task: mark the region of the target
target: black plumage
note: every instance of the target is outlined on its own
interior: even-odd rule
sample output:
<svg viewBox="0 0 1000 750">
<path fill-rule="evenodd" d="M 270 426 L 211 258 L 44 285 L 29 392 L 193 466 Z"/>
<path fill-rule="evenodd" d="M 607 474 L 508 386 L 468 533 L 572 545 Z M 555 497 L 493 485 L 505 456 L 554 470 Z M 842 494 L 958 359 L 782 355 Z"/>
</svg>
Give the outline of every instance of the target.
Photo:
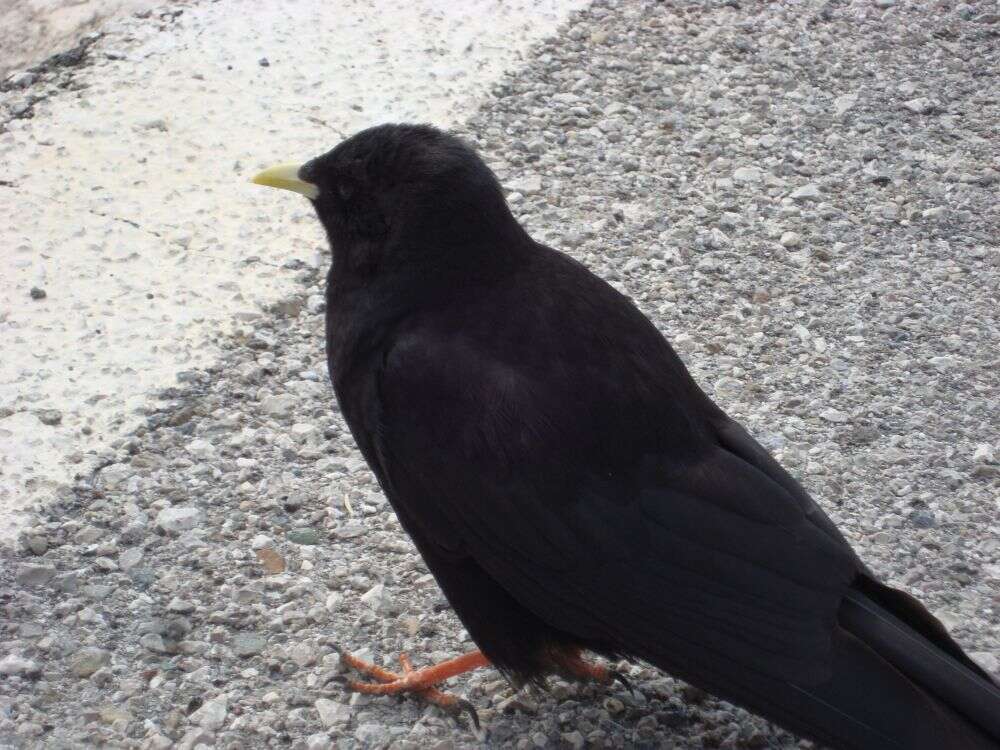
<svg viewBox="0 0 1000 750">
<path fill-rule="evenodd" d="M 496 178 L 473 151 L 457 139 L 427 126 L 387 125 L 364 131 L 299 169 L 334 253 L 327 288 L 327 341 L 330 372 L 341 410 L 386 495 L 468 632 L 493 664 L 516 679 L 530 680 L 553 670 L 557 654 L 579 649 L 640 659 L 835 748 L 994 748 L 1000 746 L 1000 691 L 917 601 L 878 582 L 816 503 L 747 432 L 705 396 L 659 331 L 623 296 L 571 258 L 533 241 L 512 216 Z"/>
</svg>

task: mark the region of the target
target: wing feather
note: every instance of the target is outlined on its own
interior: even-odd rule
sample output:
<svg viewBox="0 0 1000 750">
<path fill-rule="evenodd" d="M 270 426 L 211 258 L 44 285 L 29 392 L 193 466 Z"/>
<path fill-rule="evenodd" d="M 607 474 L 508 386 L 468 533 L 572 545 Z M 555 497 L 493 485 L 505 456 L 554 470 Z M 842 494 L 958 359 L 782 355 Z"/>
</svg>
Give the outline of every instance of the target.
<svg viewBox="0 0 1000 750">
<path fill-rule="evenodd" d="M 569 384 L 558 390 L 505 363 L 495 361 L 467 343 L 419 332 L 401 340 L 387 358 L 380 385 L 383 423 L 379 438 L 392 446 L 380 470 L 391 501 L 419 525 L 423 541 L 471 557 L 515 598 L 555 628 L 580 638 L 612 643 L 622 651 L 646 658 L 674 650 L 679 658 L 719 673 L 739 665 L 773 677 L 810 685 L 828 677 L 833 625 L 840 599 L 858 567 L 851 549 L 816 519 L 812 501 L 780 476 L 773 478 L 749 435 L 703 442 L 681 463 L 651 438 L 648 451 L 636 458 L 631 445 L 627 458 L 601 453 L 589 432 L 627 426 L 630 415 L 616 400 L 614 387 L 589 395 L 605 401 L 603 408 L 569 408 L 580 397 Z"/>
</svg>

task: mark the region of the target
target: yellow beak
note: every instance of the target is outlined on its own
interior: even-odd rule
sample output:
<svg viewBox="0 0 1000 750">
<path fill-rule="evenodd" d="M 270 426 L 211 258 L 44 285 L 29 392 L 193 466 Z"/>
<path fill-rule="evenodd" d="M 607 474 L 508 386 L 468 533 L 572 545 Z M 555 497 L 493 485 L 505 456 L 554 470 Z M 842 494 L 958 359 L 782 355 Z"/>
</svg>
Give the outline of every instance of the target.
<svg viewBox="0 0 1000 750">
<path fill-rule="evenodd" d="M 299 179 L 300 164 L 289 163 L 271 167 L 259 173 L 251 179 L 251 183 L 288 190 L 302 194 L 314 201 L 319 195 L 319 188 L 315 184 Z"/>
</svg>

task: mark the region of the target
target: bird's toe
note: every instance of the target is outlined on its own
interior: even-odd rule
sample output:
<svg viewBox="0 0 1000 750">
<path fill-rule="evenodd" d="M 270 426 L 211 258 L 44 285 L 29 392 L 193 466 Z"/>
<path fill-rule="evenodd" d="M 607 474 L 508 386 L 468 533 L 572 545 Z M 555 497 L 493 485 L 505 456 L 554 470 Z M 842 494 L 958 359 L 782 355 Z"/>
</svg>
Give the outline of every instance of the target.
<svg viewBox="0 0 1000 750">
<path fill-rule="evenodd" d="M 638 694 L 635 688 L 627 678 L 620 672 L 616 670 L 611 670 L 610 675 L 613 680 L 618 682 L 634 697 Z"/>
</svg>

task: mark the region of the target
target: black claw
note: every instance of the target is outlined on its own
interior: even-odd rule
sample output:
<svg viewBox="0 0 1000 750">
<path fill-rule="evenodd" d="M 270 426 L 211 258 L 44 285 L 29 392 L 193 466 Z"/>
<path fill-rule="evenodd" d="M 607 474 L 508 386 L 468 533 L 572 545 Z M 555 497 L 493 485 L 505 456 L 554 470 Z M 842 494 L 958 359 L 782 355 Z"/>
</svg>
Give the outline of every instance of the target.
<svg viewBox="0 0 1000 750">
<path fill-rule="evenodd" d="M 348 680 L 345 674 L 333 674 L 324 681 L 323 687 L 325 687 L 331 683 L 335 683 L 341 686 L 345 686 Z"/>
<path fill-rule="evenodd" d="M 611 671 L 612 679 L 622 684 L 630 693 L 634 698 L 638 693 L 628 679 L 621 673 L 617 671 Z"/>
<path fill-rule="evenodd" d="M 480 721 L 476 710 L 472 703 L 464 699 L 460 699 L 457 705 L 458 706 L 456 718 L 461 715 L 461 712 L 467 712 L 477 731 L 481 729 Z"/>
</svg>

